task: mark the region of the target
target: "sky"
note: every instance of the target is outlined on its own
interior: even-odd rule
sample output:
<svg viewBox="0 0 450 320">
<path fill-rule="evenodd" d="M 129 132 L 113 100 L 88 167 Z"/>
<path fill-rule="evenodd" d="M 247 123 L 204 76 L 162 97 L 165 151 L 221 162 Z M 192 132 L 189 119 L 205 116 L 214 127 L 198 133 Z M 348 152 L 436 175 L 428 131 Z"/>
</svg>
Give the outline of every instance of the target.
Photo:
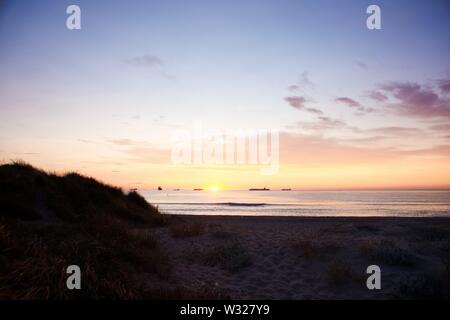
<svg viewBox="0 0 450 320">
<path fill-rule="evenodd" d="M 0 1 L 0 160 L 22 159 L 37 167 L 58 172 L 76 171 L 125 188 L 203 188 L 218 186 L 223 189 L 244 189 L 252 187 L 311 189 L 450 188 L 450 3 L 446 1 L 292 1 L 238 0 L 130 1 L 31 1 Z M 173 137 L 176 132 L 194 132 L 197 122 L 206 130 L 267 130 L 279 132 L 279 167 L 273 175 L 261 174 L 261 164 L 213 164 L 209 163 L 179 164 L 172 161 Z M 381 30 L 370 30 L 366 27 L 367 7 L 376 3 L 381 9 Z M 81 30 L 68 30 L 66 7 L 73 3 L 81 8 Z"/>
</svg>

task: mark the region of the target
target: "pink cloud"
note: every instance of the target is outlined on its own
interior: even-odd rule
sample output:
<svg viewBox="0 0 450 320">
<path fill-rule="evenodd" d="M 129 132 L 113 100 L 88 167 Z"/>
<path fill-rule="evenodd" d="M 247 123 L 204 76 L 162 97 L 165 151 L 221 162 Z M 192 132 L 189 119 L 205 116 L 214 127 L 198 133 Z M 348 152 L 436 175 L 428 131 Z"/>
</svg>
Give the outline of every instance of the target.
<svg viewBox="0 0 450 320">
<path fill-rule="evenodd" d="M 392 126 L 394 127 L 382 127 L 366 130 L 368 132 L 375 133 L 392 135 L 397 136 L 404 136 L 417 135 L 424 134 L 424 133 L 421 129 L 417 128 L 401 127 L 396 127 Z"/>
<path fill-rule="evenodd" d="M 450 92 L 450 78 L 446 78 L 448 79 L 444 79 L 438 80 L 438 85 L 442 93 L 447 94 L 449 94 Z"/>
<path fill-rule="evenodd" d="M 358 113 L 357 111 L 356 115 L 364 115 L 366 114 L 374 111 L 374 109 L 370 108 L 366 108 L 358 102 L 348 97 L 338 97 L 333 100 L 339 103 L 341 103 L 351 108 L 357 108 Z"/>
<path fill-rule="evenodd" d="M 432 146 L 428 148 L 414 148 L 406 149 L 398 147 L 374 146 L 373 142 L 385 139 L 381 136 L 367 137 L 366 140 L 343 139 L 327 138 L 315 135 L 307 135 L 295 133 L 283 132 L 280 135 L 280 159 L 282 163 L 325 165 L 330 165 L 360 163 L 380 163 L 394 159 L 401 160 L 407 157 L 429 157 L 450 158 L 450 145 L 442 145 Z M 348 143 L 357 143 L 361 145 L 348 145 Z"/>
<path fill-rule="evenodd" d="M 316 121 L 298 121 L 291 125 L 286 128 L 293 129 L 302 129 L 321 132 L 335 129 L 344 130 L 348 130 L 352 132 L 360 132 L 360 129 L 349 125 L 343 121 L 335 119 L 325 116 L 318 116 Z"/>
<path fill-rule="evenodd" d="M 288 102 L 290 106 L 299 110 L 303 109 L 305 106 L 306 99 L 304 97 L 300 96 L 291 96 L 289 97 L 285 97 L 284 100 Z"/>
<path fill-rule="evenodd" d="M 430 130 L 442 132 L 450 132 L 450 123 L 445 123 L 443 124 L 437 124 L 429 127 Z"/>
<path fill-rule="evenodd" d="M 318 114 L 322 114 L 324 113 L 320 110 L 315 108 L 306 108 L 305 110 L 312 113 Z"/>
<path fill-rule="evenodd" d="M 429 87 L 422 86 L 416 83 L 398 82 L 395 82 L 383 85 L 379 88 L 386 93 L 391 95 L 398 101 L 388 106 L 391 108 L 397 113 L 404 116 L 419 117 L 429 118 L 434 117 L 450 117 L 450 99 L 439 95 L 433 89 Z"/>
<path fill-rule="evenodd" d="M 388 97 L 382 93 L 376 90 L 372 90 L 374 91 L 369 91 L 368 96 L 374 100 L 378 102 L 383 102 L 389 99 L 388 98 Z"/>
<path fill-rule="evenodd" d="M 334 101 L 341 103 L 350 107 L 361 107 L 360 103 L 350 98 L 346 97 L 338 97 L 334 99 L 336 100 Z"/>
<path fill-rule="evenodd" d="M 298 110 L 302 110 L 313 113 L 318 114 L 322 114 L 324 113 L 320 110 L 315 108 L 306 107 L 305 104 L 307 101 L 306 97 L 300 96 L 288 96 L 290 97 L 285 97 L 284 100 L 287 101 L 290 106 Z"/>
</svg>

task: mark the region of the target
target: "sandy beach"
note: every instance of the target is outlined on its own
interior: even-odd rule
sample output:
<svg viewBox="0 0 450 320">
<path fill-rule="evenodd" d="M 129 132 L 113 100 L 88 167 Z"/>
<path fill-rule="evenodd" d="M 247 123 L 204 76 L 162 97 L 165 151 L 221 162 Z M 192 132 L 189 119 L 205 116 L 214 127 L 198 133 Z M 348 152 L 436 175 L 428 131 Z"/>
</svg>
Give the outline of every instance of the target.
<svg viewBox="0 0 450 320">
<path fill-rule="evenodd" d="M 450 218 L 338 218 L 264 217 L 198 216 L 176 216 L 178 227 L 156 229 L 163 252 L 170 252 L 170 273 L 165 281 L 150 275 L 147 284 L 149 290 L 166 290 L 171 287 L 172 292 L 182 292 L 180 298 L 283 299 L 386 299 L 449 298 Z M 368 290 L 366 286 L 366 268 L 373 263 L 381 268 L 381 290 Z"/>
<path fill-rule="evenodd" d="M 75 173 L 61 175 L 49 174 L 22 162 L 0 166 L 0 248 L 0 299 L 449 299 L 450 218 L 446 217 L 311 217 L 179 215 L 162 213 L 135 191 L 125 193 L 120 189 Z M 79 266 L 82 282 L 82 290 L 67 290 L 67 267 L 73 265 Z M 377 265 L 381 270 L 381 290 L 369 290 L 366 285 L 367 269 L 371 265 Z"/>
</svg>

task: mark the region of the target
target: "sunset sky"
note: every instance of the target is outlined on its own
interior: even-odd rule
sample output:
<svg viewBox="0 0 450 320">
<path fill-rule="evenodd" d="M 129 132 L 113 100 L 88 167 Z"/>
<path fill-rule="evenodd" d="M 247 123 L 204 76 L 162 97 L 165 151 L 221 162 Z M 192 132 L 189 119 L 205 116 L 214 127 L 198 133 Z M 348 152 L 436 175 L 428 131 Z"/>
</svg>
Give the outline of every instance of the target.
<svg viewBox="0 0 450 320">
<path fill-rule="evenodd" d="M 171 188 L 190 188 L 217 185 L 225 189 L 244 189 L 251 187 L 310 189 L 387 188 L 450 188 L 450 3 L 446 1 L 241 1 L 233 0 L 183 1 L 0 1 L 0 160 L 22 159 L 38 167 L 59 172 L 76 171 L 125 188 L 135 187 L 143 189 L 161 186 Z M 192 130 L 195 121 L 201 121 L 206 129 L 267 129 L 280 131 L 280 166 L 277 175 L 261 175 L 258 165 L 176 165 L 171 162 L 172 135 L 177 129 Z M 66 6 L 77 3 L 81 8 L 82 30 L 66 29 Z M 368 30 L 366 8 L 371 4 L 380 5 L 382 14 L 382 30 Z"/>
</svg>

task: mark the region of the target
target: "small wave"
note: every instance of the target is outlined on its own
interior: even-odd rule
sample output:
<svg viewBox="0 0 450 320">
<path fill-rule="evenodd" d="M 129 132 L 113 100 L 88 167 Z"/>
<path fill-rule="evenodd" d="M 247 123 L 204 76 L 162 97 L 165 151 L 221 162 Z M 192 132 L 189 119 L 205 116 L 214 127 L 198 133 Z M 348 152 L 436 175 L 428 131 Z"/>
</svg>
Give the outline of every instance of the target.
<svg viewBox="0 0 450 320">
<path fill-rule="evenodd" d="M 229 202 L 225 202 L 227 203 L 222 203 L 218 205 L 231 206 L 247 206 L 251 207 L 264 206 L 268 206 L 272 204 L 262 203 L 243 203 Z"/>
</svg>

